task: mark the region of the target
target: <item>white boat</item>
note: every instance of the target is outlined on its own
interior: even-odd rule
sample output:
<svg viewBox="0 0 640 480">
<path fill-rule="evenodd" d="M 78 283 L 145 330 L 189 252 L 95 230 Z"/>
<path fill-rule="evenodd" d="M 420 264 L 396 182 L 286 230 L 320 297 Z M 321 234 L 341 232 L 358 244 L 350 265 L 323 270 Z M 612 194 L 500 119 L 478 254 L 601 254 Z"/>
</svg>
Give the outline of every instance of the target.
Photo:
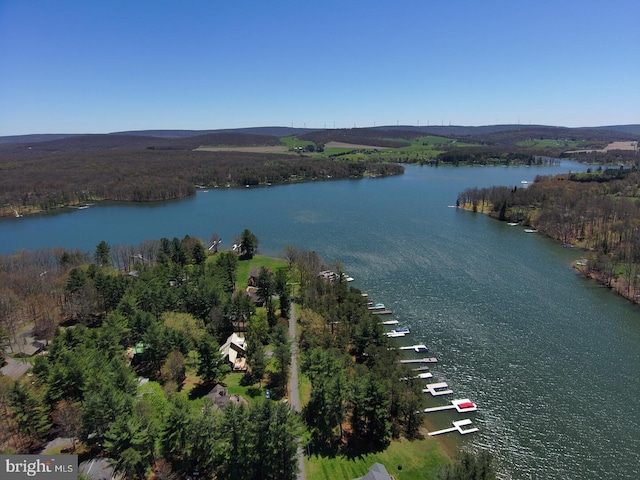
<svg viewBox="0 0 640 480">
<path fill-rule="evenodd" d="M 536 229 L 532 229 L 526 228 L 528 229 L 524 229 L 524 232 L 529 233 L 536 233 L 539 231 Z"/>
<path fill-rule="evenodd" d="M 520 224 L 517 222 L 508 222 L 508 225 L 511 226 L 516 226 Z"/>
<path fill-rule="evenodd" d="M 400 327 L 393 330 L 395 332 L 399 332 L 407 334 L 410 333 L 410 329 L 407 327 Z"/>
</svg>

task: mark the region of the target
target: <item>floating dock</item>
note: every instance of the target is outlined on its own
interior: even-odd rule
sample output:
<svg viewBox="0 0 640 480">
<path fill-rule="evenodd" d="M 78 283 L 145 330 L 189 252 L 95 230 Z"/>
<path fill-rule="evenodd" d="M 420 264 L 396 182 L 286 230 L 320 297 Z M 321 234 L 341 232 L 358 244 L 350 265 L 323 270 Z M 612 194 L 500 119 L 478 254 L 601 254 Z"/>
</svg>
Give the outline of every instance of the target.
<svg viewBox="0 0 640 480">
<path fill-rule="evenodd" d="M 368 306 L 368 310 L 372 310 L 370 311 L 377 310 L 383 310 L 386 308 L 384 304 L 383 303 L 379 303 L 373 304 L 372 302 L 368 302 L 371 304 Z"/>
<path fill-rule="evenodd" d="M 447 405 L 438 407 L 427 408 L 423 410 L 424 413 L 428 413 L 447 410 L 454 409 L 461 413 L 476 411 L 477 409 L 476 404 L 472 402 L 468 399 L 460 399 L 451 401 L 451 405 Z"/>
<path fill-rule="evenodd" d="M 416 372 L 423 371 L 428 371 L 430 370 L 428 366 L 421 366 L 419 367 L 413 368 L 412 371 L 418 371 Z"/>
<path fill-rule="evenodd" d="M 429 393 L 433 396 L 439 396 L 443 395 L 452 394 L 454 390 L 451 390 L 446 382 L 438 382 L 440 383 L 427 384 L 425 389 L 423 389 L 423 393 Z"/>
<path fill-rule="evenodd" d="M 453 421 L 453 427 L 433 432 L 429 432 L 428 436 L 433 436 L 452 432 L 457 431 L 461 434 L 467 434 L 477 432 L 479 428 L 472 428 L 464 429 L 463 427 L 473 424 L 470 419 L 463 419 L 465 420 Z"/>
<path fill-rule="evenodd" d="M 397 325 L 399 323 L 398 320 L 390 320 L 386 321 L 380 322 L 381 325 Z"/>
<path fill-rule="evenodd" d="M 399 347 L 400 350 L 412 350 L 418 353 L 423 353 L 427 351 L 428 351 L 428 349 L 425 345 L 421 344 L 417 345 L 415 345 Z"/>
<path fill-rule="evenodd" d="M 427 373 L 422 373 L 413 377 L 410 378 L 412 379 L 425 379 L 432 378 L 433 376 L 433 374 L 429 372 L 425 372 Z M 399 380 L 405 381 L 409 380 L 409 377 L 404 377 Z M 446 407 L 449 408 L 453 408 L 451 407 Z"/>
<path fill-rule="evenodd" d="M 386 333 L 387 337 L 392 338 L 404 337 L 407 334 L 404 332 L 399 332 L 394 331 Z"/>
<path fill-rule="evenodd" d="M 399 361 L 399 363 L 404 364 L 425 363 L 437 363 L 437 359 L 433 357 L 424 357 L 426 358 L 414 359 L 403 359 Z"/>
</svg>

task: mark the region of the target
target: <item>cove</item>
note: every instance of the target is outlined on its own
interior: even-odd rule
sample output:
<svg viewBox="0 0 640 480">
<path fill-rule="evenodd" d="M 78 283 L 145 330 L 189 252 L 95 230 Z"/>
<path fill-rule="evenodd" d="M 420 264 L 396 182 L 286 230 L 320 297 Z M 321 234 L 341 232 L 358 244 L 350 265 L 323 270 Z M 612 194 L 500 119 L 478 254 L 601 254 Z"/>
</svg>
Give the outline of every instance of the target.
<svg viewBox="0 0 640 480">
<path fill-rule="evenodd" d="M 564 161 L 558 166 L 534 167 L 406 167 L 405 174 L 397 177 L 312 183 L 245 189 L 213 189 L 179 201 L 143 205 L 101 204 L 84 210 L 0 220 L 0 253 L 59 246 L 90 251 L 103 239 L 110 244 L 137 244 L 148 239 L 193 235 L 206 239 L 216 231 L 227 249 L 242 230 L 247 227 L 260 238 L 260 254 L 279 257 L 285 244 L 316 251 L 325 259 L 340 261 L 355 280 L 354 285 L 395 311 L 392 317 L 411 328 L 411 343 L 427 345 L 438 363 L 430 368 L 436 380 L 447 382 L 458 398 L 471 398 L 480 408 L 473 421 L 481 430 L 464 440 L 450 433 L 444 441 L 457 445 L 464 443 L 493 450 L 505 475 L 511 478 L 626 478 L 638 473 L 640 462 L 640 324 L 640 309 L 575 273 L 570 265 L 582 252 L 481 215 L 452 208 L 458 193 L 466 188 L 496 185 L 521 186 L 521 181 L 533 181 L 536 176 L 586 170 L 587 166 Z M 438 427 L 458 416 L 429 418 Z"/>
</svg>

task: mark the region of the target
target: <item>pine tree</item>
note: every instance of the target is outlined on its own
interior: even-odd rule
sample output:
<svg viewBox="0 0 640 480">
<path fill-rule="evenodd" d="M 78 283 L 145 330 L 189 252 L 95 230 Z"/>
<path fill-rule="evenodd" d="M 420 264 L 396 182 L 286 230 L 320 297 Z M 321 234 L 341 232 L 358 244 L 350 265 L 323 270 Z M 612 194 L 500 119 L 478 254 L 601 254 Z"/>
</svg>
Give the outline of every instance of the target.
<svg viewBox="0 0 640 480">
<path fill-rule="evenodd" d="M 214 384 L 221 380 L 230 370 L 227 360 L 222 357 L 219 350 L 219 345 L 215 339 L 211 334 L 206 333 L 201 339 L 197 347 L 199 358 L 197 372 L 204 384 Z"/>
</svg>

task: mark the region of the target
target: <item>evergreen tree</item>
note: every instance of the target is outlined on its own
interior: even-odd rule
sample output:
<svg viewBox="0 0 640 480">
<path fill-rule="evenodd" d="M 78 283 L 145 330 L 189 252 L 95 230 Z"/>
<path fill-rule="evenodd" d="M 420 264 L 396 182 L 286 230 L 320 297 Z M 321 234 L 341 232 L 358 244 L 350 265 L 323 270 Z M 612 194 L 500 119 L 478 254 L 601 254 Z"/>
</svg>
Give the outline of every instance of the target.
<svg viewBox="0 0 640 480">
<path fill-rule="evenodd" d="M 279 297 L 280 310 L 281 310 L 280 316 L 284 318 L 289 318 L 291 299 L 291 289 L 288 283 L 288 272 L 286 268 L 279 268 L 276 272 L 274 280 L 274 288 L 275 292 Z"/>
<path fill-rule="evenodd" d="M 201 242 L 199 240 L 194 246 L 192 250 L 192 254 L 193 262 L 197 265 L 201 265 L 205 262 L 206 258 L 206 253 L 204 248 Z"/>
<path fill-rule="evenodd" d="M 190 434 L 192 445 L 191 453 L 187 459 L 187 472 L 198 471 L 203 478 L 213 478 L 221 463 L 221 459 L 224 454 L 225 446 L 223 440 L 225 433 L 221 426 L 221 416 L 214 409 L 213 403 L 206 398 L 203 406 L 192 424 L 192 429 Z"/>
<path fill-rule="evenodd" d="M 213 384 L 217 383 L 229 372 L 230 368 L 227 360 L 222 357 L 219 349 L 219 345 L 215 339 L 211 334 L 206 333 L 200 341 L 197 347 L 199 358 L 197 372 L 204 384 Z"/>
<path fill-rule="evenodd" d="M 150 465 L 153 443 L 148 431 L 138 415 L 121 413 L 110 426 L 104 437 L 104 447 L 109 456 L 115 459 L 115 469 L 123 474 L 128 478 L 137 478 L 142 479 L 146 478 L 146 471 Z"/>
<path fill-rule="evenodd" d="M 286 389 L 289 373 L 289 368 L 291 364 L 291 343 L 288 337 L 288 333 L 284 325 L 279 324 L 274 329 L 272 341 L 273 345 L 273 357 L 275 360 L 275 371 L 273 372 L 271 380 L 275 389 L 280 389 L 284 392 Z"/>
<path fill-rule="evenodd" d="M 249 433 L 252 427 L 249 421 L 249 416 L 248 411 L 242 404 L 238 405 L 231 403 L 225 408 L 221 426 L 224 437 L 224 446 L 222 459 L 217 476 L 221 479 L 237 479 L 246 478 L 247 472 L 249 467 L 248 462 L 251 457 L 251 451 L 253 447 L 248 441 Z"/>
<path fill-rule="evenodd" d="M 132 397 L 123 391 L 119 390 L 110 383 L 105 381 L 99 377 L 94 377 L 87 385 L 85 389 L 84 396 L 82 414 L 83 433 L 85 438 L 92 436 L 96 442 L 101 442 L 105 434 L 111 426 L 118 418 L 131 410 L 132 403 Z"/>
<path fill-rule="evenodd" d="M 259 241 L 257 237 L 253 233 L 246 228 L 242 233 L 240 237 L 240 254 L 241 258 L 249 259 L 253 257 L 258 247 Z"/>
<path fill-rule="evenodd" d="M 262 267 L 256 280 L 257 286 L 257 296 L 261 299 L 265 306 L 267 313 L 267 318 L 270 326 L 275 325 L 276 320 L 274 307 L 272 298 L 275 292 L 274 274 L 264 267 Z"/>
<path fill-rule="evenodd" d="M 453 465 L 448 466 L 437 475 L 438 480 L 496 480 L 496 475 L 493 463 L 493 455 L 484 449 L 477 453 L 473 453 L 466 451 L 461 451 L 458 455 Z"/>
<path fill-rule="evenodd" d="M 176 470 L 184 469 L 186 460 L 191 455 L 192 447 L 192 441 L 191 432 L 193 431 L 194 413 L 191 404 L 183 394 L 178 394 L 171 397 L 171 402 L 168 409 L 168 413 L 161 428 L 160 437 L 160 450 L 163 458 L 169 461 Z"/>
<path fill-rule="evenodd" d="M 9 405 L 13 413 L 13 417 L 16 422 L 19 431 L 28 436 L 32 444 L 38 445 L 43 441 L 51 426 L 48 409 L 40 396 L 29 387 L 21 382 L 14 382 L 9 391 Z"/>
<path fill-rule="evenodd" d="M 96 247 L 94 255 L 94 261 L 97 266 L 104 267 L 111 266 L 110 247 L 103 239 Z"/>
<path fill-rule="evenodd" d="M 217 256 L 216 261 L 211 270 L 211 275 L 217 279 L 225 292 L 230 295 L 235 291 L 236 273 L 238 262 L 238 257 L 234 254 L 230 252 L 223 252 Z"/>
</svg>

